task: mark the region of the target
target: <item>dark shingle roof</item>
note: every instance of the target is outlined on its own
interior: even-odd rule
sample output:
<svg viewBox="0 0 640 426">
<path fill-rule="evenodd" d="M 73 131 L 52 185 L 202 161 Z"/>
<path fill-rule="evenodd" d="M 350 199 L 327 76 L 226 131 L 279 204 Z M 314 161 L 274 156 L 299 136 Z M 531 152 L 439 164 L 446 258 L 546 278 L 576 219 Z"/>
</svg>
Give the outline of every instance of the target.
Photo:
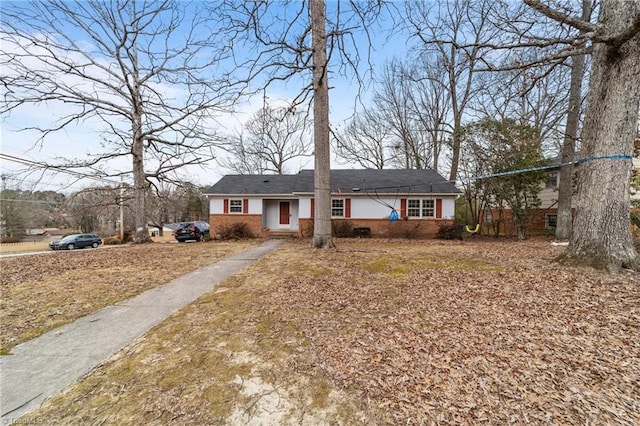
<svg viewBox="0 0 640 426">
<path fill-rule="evenodd" d="M 291 194 L 295 186 L 297 175 L 226 175 L 206 191 L 207 194 Z"/>
<path fill-rule="evenodd" d="M 376 169 L 352 170 L 337 169 L 331 171 L 331 188 L 333 192 L 350 193 L 363 193 L 367 192 L 388 193 L 435 193 L 456 194 L 460 192 L 454 185 L 431 169 L 422 170 Z M 207 194 L 235 195 L 244 194 L 273 194 L 314 193 L 314 179 L 313 170 L 304 170 L 294 175 L 227 175 L 207 190 Z"/>
</svg>

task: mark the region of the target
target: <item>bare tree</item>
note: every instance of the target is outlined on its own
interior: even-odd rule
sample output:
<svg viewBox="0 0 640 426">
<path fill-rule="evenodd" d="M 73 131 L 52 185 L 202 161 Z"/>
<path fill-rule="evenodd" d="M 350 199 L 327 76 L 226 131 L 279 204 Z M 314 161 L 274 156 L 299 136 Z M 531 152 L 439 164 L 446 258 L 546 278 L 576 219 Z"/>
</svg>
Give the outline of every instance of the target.
<svg viewBox="0 0 640 426">
<path fill-rule="evenodd" d="M 566 115 L 567 95 L 569 82 L 565 67 L 556 66 L 541 74 L 539 70 L 521 69 L 500 72 L 484 73 L 482 77 L 482 90 L 471 105 L 470 109 L 480 114 L 501 119 L 516 118 L 522 124 L 526 124 L 538 132 L 541 148 L 547 156 L 556 156 L 561 146 L 562 125 Z"/>
<path fill-rule="evenodd" d="M 230 141 L 230 146 L 225 147 L 233 156 L 224 162 L 229 165 L 232 170 L 247 169 L 246 165 L 253 165 L 258 167 L 261 173 L 267 172 L 281 174 L 286 172 L 285 164 L 295 159 L 310 156 L 312 149 L 312 141 L 308 131 L 311 125 L 306 114 L 298 111 L 291 107 L 272 107 L 266 104 L 244 125 L 244 131 Z M 256 173 L 257 169 L 249 169 L 249 173 Z M 232 164 L 238 160 L 238 167 Z"/>
<path fill-rule="evenodd" d="M 367 168 L 384 169 L 389 163 L 393 156 L 390 128 L 383 114 L 375 108 L 366 109 L 351 119 L 344 130 L 334 135 L 336 142 L 336 152 L 338 161 L 342 160 L 348 164 L 358 164 L 362 167 Z"/>
<path fill-rule="evenodd" d="M 59 165 L 68 168 L 81 168 L 102 176 L 131 176 L 135 193 L 135 242 L 148 242 L 146 201 L 150 182 L 179 180 L 179 170 L 185 166 L 202 164 L 213 158 L 213 149 L 219 139 L 211 115 L 231 110 L 234 95 L 229 89 L 229 75 L 215 74 L 231 51 L 228 42 L 215 36 L 224 34 L 210 28 L 215 24 L 198 2 L 187 4 L 172 0 L 157 2 L 139 2 L 131 0 L 99 1 L 69 1 L 53 0 L 46 2 L 11 2 L 3 4 L 0 61 L 3 71 L 1 79 L 5 92 L 0 111 L 4 115 L 19 109 L 41 106 L 57 112 L 57 121 L 50 125 L 37 123 L 27 128 L 40 132 L 40 144 L 52 133 L 89 122 L 95 123 L 103 129 L 102 149 L 96 148 L 88 158 L 68 159 Z M 120 158 L 130 159 L 131 168 L 115 173 L 108 165 Z"/>
<path fill-rule="evenodd" d="M 640 99 L 640 0 L 602 0 L 597 24 L 548 6 L 537 0 L 525 0 L 526 4 L 553 20 L 583 31 L 578 37 L 564 42 L 567 54 L 574 55 L 584 53 L 584 49 L 576 48 L 582 41 L 587 43 L 586 48 L 592 48 L 593 55 L 582 144 L 582 158 L 578 173 L 578 189 L 576 214 L 572 236 L 565 257 L 567 261 L 616 271 L 622 267 L 640 270 L 640 261 L 632 240 L 629 217 L 630 202 L 629 191 L 634 143 L 637 136 L 637 127 Z"/>
<path fill-rule="evenodd" d="M 451 138 L 453 132 L 447 120 L 451 113 L 451 98 L 448 96 L 449 92 L 444 83 L 447 79 L 447 70 L 440 66 L 438 62 L 429 60 L 428 56 L 423 56 L 422 60 L 409 69 L 407 78 L 413 82 L 414 89 L 409 93 L 409 101 L 413 108 L 417 120 L 420 124 L 418 129 L 426 135 L 425 149 L 430 160 L 427 164 L 438 173 L 445 158 L 442 158 L 447 149 L 447 143 Z"/>
<path fill-rule="evenodd" d="M 161 183 L 153 187 L 149 194 L 149 198 L 147 203 L 149 207 L 148 223 L 152 226 L 157 227 L 161 237 L 163 234 L 163 229 L 165 224 L 180 222 L 186 219 L 185 214 L 188 204 L 188 194 L 193 185 L 188 183 L 178 186 L 173 184 Z M 198 215 L 197 220 L 203 219 Z"/>
<path fill-rule="evenodd" d="M 423 169 L 427 167 L 430 159 L 429 153 L 426 149 L 426 133 L 421 127 L 421 123 L 417 118 L 418 113 L 411 102 L 414 88 L 412 82 L 407 77 L 410 73 L 406 70 L 404 65 L 398 60 L 393 60 L 385 65 L 381 80 L 374 96 L 374 102 L 378 110 L 382 113 L 385 120 L 388 124 L 393 135 L 393 145 L 397 167 L 408 169 Z"/>
<path fill-rule="evenodd" d="M 430 167 L 437 171 L 442 163 L 441 158 L 447 148 L 446 144 L 451 134 L 448 118 L 451 111 L 448 93 L 444 88 L 442 76 L 447 71 L 424 58 L 415 64 L 392 60 L 385 65 L 373 97 L 374 103 L 373 107 L 364 109 L 362 113 L 354 118 L 338 140 L 338 154 L 367 167 L 373 166 L 377 168 L 392 167 L 420 169 Z"/>
<path fill-rule="evenodd" d="M 67 198 L 65 207 L 67 211 L 71 226 L 84 232 L 97 232 L 108 235 L 113 234 L 118 227 L 119 214 L 118 199 L 119 188 L 107 186 L 98 186 L 96 187 L 89 187 L 74 193 Z M 130 208 L 126 211 L 130 213 Z"/>
<path fill-rule="evenodd" d="M 221 167 L 238 174 L 262 174 L 267 172 L 268 167 L 264 158 L 255 155 L 250 149 L 250 145 L 244 130 L 240 130 L 226 137 L 224 145 L 227 155 L 218 157 L 217 161 Z"/>
<path fill-rule="evenodd" d="M 412 33 L 423 45 L 418 49 L 423 55 L 435 55 L 439 64 L 446 70 L 447 76 L 442 85 L 448 90 L 451 104 L 451 124 L 452 130 L 451 151 L 450 180 L 456 181 L 459 161 L 463 122 L 468 104 L 477 93 L 479 86 L 474 84 L 479 67 L 483 65 L 482 57 L 486 49 L 483 45 L 494 38 L 499 30 L 490 24 L 489 17 L 492 11 L 499 3 L 492 0 L 456 0 L 434 3 L 432 7 L 423 2 L 407 2 L 407 22 Z"/>
</svg>

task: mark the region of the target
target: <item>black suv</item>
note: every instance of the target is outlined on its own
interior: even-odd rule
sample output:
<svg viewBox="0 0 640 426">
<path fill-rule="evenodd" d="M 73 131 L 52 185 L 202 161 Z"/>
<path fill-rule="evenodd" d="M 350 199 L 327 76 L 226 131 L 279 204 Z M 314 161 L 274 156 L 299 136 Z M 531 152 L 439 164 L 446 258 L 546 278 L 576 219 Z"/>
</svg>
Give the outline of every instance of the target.
<svg viewBox="0 0 640 426">
<path fill-rule="evenodd" d="M 204 241 L 209 240 L 210 236 L 209 223 L 202 221 L 198 221 L 194 222 L 190 222 L 180 223 L 174 232 L 174 236 L 178 242 L 195 241 Z"/>
</svg>

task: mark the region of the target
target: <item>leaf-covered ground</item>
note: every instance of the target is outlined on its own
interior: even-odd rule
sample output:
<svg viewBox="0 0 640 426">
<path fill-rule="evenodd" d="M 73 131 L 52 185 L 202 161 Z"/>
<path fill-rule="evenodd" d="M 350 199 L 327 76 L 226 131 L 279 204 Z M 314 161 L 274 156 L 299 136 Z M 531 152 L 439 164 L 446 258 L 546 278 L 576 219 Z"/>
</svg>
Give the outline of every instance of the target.
<svg viewBox="0 0 640 426">
<path fill-rule="evenodd" d="M 550 261 L 564 250 L 542 239 L 522 242 L 471 239 L 463 242 L 417 241 L 341 240 L 336 251 L 311 249 L 306 241 L 290 242 L 176 314 L 33 415 L 55 424 L 342 424 L 613 424 L 640 425 L 640 276 L 629 273 L 616 275 L 559 266 Z"/>
<path fill-rule="evenodd" d="M 548 264 L 550 259 L 561 252 L 545 242 L 389 245 L 363 250 L 360 244 L 344 244 L 338 253 L 321 253 L 312 263 L 331 272 L 281 279 L 269 301 L 294 317 L 318 354 L 321 368 L 341 386 L 357 386 L 368 400 L 385 414 L 385 422 L 396 424 L 427 424 L 441 422 L 457 424 L 495 423 L 500 424 L 640 424 L 640 280 L 637 275 L 610 276 Z M 307 269 L 313 264 L 300 262 Z"/>
<path fill-rule="evenodd" d="M 0 259 L 0 347 L 4 352 L 19 343 L 106 306 L 141 293 L 146 290 L 166 283 L 187 272 L 210 264 L 220 259 L 257 243 L 234 243 L 208 242 L 207 243 L 167 244 L 157 243 L 140 246 L 128 246 L 57 252 L 5 258 Z"/>
</svg>

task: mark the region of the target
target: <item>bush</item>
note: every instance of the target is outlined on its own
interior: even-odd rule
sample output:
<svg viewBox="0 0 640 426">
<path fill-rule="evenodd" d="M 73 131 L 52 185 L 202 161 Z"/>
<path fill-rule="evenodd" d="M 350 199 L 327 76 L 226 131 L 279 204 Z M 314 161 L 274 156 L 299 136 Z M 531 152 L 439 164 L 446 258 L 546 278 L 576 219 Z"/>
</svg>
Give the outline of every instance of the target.
<svg viewBox="0 0 640 426">
<path fill-rule="evenodd" d="M 252 233 L 249 230 L 247 223 L 243 222 L 237 223 L 225 224 L 216 228 L 216 239 L 227 240 L 236 240 L 250 238 L 254 237 Z"/>
<path fill-rule="evenodd" d="M 346 220 L 332 220 L 332 226 L 333 236 L 340 238 L 348 238 L 353 237 L 353 222 Z"/>
<path fill-rule="evenodd" d="M 117 245 L 122 244 L 121 240 L 117 237 L 105 237 L 107 238 L 103 238 L 103 244 L 106 245 Z"/>
<path fill-rule="evenodd" d="M 400 220 L 392 222 L 389 222 L 388 226 L 387 237 L 392 238 L 413 239 L 420 238 L 424 232 L 422 228 L 422 221 L 411 221 L 405 216 Z"/>
<path fill-rule="evenodd" d="M 455 239 L 462 240 L 463 233 L 464 229 L 463 225 L 459 223 L 453 223 L 451 224 L 440 224 L 438 232 L 436 236 L 437 239 L 442 239 L 451 240 Z"/>
<path fill-rule="evenodd" d="M 124 239 L 123 242 L 128 243 L 134 242 L 133 241 L 133 237 L 134 239 L 135 234 L 131 229 L 125 228 L 123 231 L 123 235 Z"/>
</svg>

